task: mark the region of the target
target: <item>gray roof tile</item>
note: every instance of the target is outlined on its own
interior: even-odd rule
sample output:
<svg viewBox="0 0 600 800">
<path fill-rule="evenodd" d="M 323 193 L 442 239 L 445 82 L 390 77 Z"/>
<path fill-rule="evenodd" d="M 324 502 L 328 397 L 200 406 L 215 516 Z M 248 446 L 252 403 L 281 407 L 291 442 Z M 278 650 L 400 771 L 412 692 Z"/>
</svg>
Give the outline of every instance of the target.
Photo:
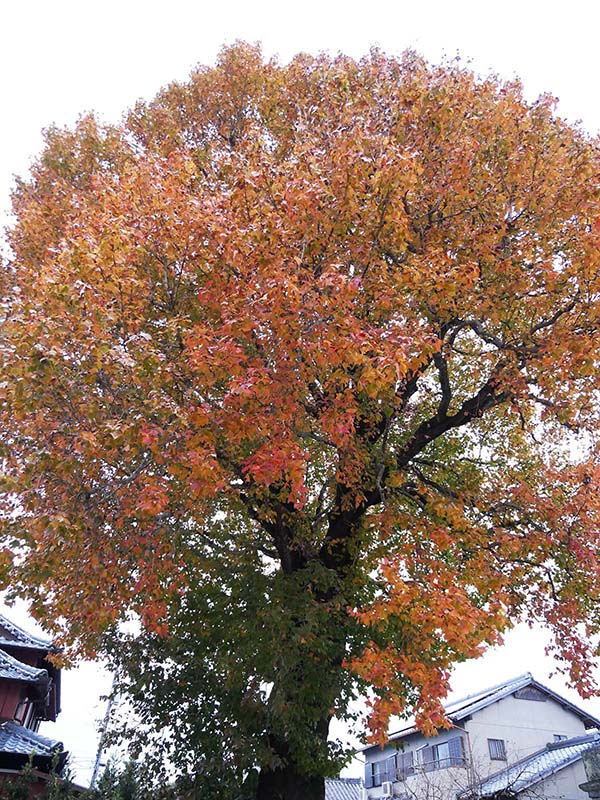
<svg viewBox="0 0 600 800">
<path fill-rule="evenodd" d="M 360 800 L 360 794 L 363 781 L 359 778 L 338 778 L 336 779 L 326 779 L 325 784 L 325 800 Z"/>
<path fill-rule="evenodd" d="M 40 650 L 50 651 L 54 649 L 51 640 L 30 634 L 8 619 L 4 616 L 0 614 L 0 647 L 5 646 L 28 648 Z"/>
<path fill-rule="evenodd" d="M 50 739 L 23 727 L 12 721 L 8 721 L 0 724 L 0 752 L 24 755 L 52 756 L 56 752 L 63 752 L 63 746 L 61 742 Z"/>
<path fill-rule="evenodd" d="M 585 751 L 600 744 L 600 733 L 594 733 L 589 735 L 574 738 L 550 744 L 544 749 L 496 773 L 473 787 L 458 794 L 459 798 L 475 797 L 479 798 L 494 797 L 501 793 L 517 794 L 526 790 L 580 759 Z"/>
<path fill-rule="evenodd" d="M 43 683 L 48 681 L 48 672 L 44 669 L 38 669 L 21 662 L 4 651 L 0 649 L 0 679 L 16 680 L 21 681 L 37 683 Z"/>
</svg>

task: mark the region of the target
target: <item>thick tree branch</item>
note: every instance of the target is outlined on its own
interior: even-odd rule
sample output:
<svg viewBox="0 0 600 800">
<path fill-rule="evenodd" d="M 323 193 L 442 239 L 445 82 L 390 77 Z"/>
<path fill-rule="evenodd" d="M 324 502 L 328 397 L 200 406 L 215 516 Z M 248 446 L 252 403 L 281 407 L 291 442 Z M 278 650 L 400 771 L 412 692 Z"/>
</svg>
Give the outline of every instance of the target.
<svg viewBox="0 0 600 800">
<path fill-rule="evenodd" d="M 498 371 L 497 368 L 488 380 L 474 396 L 463 402 L 462 406 L 455 414 L 449 415 L 438 413 L 433 417 L 423 422 L 398 454 L 396 460 L 398 468 L 402 469 L 431 442 L 438 438 L 450 429 L 463 426 L 474 419 L 481 417 L 486 410 L 506 400 L 510 395 L 509 391 L 497 391 Z"/>
<path fill-rule="evenodd" d="M 275 547 L 282 569 L 287 575 L 297 571 L 306 565 L 307 557 L 299 548 L 292 545 L 293 538 L 290 526 L 286 524 L 285 517 L 296 510 L 289 504 L 276 501 L 270 506 L 270 510 L 275 511 L 276 519 L 272 522 L 261 515 L 249 496 L 241 491 L 239 496 L 250 517 L 258 523 L 270 536 Z M 267 552 L 264 549 L 260 551 L 268 555 L 272 555 L 271 551 Z"/>
</svg>

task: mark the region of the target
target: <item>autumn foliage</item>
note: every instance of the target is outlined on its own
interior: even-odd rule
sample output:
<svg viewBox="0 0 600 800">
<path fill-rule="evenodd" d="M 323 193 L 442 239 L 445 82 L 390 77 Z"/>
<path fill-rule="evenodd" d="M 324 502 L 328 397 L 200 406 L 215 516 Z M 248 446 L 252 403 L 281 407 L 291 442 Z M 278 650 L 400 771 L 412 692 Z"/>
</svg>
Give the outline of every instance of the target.
<svg viewBox="0 0 600 800">
<path fill-rule="evenodd" d="M 49 130 L 45 150 L 15 190 L 11 254 L 3 269 L 1 443 L 7 511 L 2 518 L 7 576 L 14 593 L 27 595 L 46 625 L 64 619 L 65 639 L 86 655 L 103 648 L 129 614 L 138 617 L 152 646 L 186 675 L 184 661 L 196 658 L 203 677 L 188 699 L 219 696 L 221 712 L 203 708 L 232 770 L 259 766 L 258 797 L 296 797 L 273 787 L 286 776 L 306 776 L 305 797 L 318 797 L 337 752 L 324 744 L 331 714 L 345 715 L 355 692 L 370 690 L 370 735 L 381 741 L 390 716 L 413 707 L 425 733 L 444 722 L 440 706 L 452 662 L 476 655 L 518 619 L 544 620 L 556 633 L 556 653 L 566 660 L 572 683 L 590 694 L 600 586 L 598 425 L 600 288 L 600 166 L 597 143 L 555 116 L 552 97 L 526 103 L 519 84 L 478 79 L 455 64 L 432 68 L 412 53 L 398 60 L 375 52 L 363 59 L 298 56 L 288 65 L 263 61 L 258 49 L 240 44 L 223 52 L 215 68 L 199 68 L 186 84 L 173 84 L 113 127 L 84 116 L 74 130 Z"/>
</svg>

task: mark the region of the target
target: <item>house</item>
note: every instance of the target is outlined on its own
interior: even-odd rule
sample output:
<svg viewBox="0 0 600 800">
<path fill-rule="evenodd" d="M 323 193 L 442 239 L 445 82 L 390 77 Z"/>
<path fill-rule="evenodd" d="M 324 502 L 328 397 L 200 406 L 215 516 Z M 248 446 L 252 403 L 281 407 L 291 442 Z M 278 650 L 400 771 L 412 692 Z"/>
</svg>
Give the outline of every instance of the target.
<svg viewBox="0 0 600 800">
<path fill-rule="evenodd" d="M 48 657 L 55 649 L 49 640 L 31 635 L 0 614 L 0 797 L 2 783 L 13 779 L 27 764 L 31 764 L 37 780 L 31 785 L 31 795 L 35 796 L 43 787 L 48 775 L 53 771 L 60 774 L 64 767 L 67 755 L 61 743 L 38 734 L 39 724 L 46 720 L 55 721 L 60 709 L 60 670 L 49 661 Z"/>
<path fill-rule="evenodd" d="M 586 750 L 598 746 L 600 721 L 536 680 L 529 673 L 448 704 L 445 710 L 452 727 L 427 740 L 412 724 L 391 733 L 386 747 L 370 746 L 363 749 L 365 760 L 365 786 L 363 798 L 400 797 L 428 800 L 470 800 L 474 798 L 497 798 L 528 797 L 588 799 L 578 785 L 586 780 L 582 757 Z"/>
</svg>

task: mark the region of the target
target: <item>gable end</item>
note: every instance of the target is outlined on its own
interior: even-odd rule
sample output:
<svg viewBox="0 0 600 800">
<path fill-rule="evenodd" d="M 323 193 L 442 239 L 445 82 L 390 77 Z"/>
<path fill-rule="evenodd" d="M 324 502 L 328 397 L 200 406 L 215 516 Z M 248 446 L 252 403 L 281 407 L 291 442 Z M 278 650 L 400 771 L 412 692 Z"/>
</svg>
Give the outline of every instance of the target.
<svg viewBox="0 0 600 800">
<path fill-rule="evenodd" d="M 514 692 L 513 696 L 515 699 L 539 702 L 546 702 L 547 698 L 547 695 L 534 686 L 530 685 L 521 688 Z"/>
</svg>

